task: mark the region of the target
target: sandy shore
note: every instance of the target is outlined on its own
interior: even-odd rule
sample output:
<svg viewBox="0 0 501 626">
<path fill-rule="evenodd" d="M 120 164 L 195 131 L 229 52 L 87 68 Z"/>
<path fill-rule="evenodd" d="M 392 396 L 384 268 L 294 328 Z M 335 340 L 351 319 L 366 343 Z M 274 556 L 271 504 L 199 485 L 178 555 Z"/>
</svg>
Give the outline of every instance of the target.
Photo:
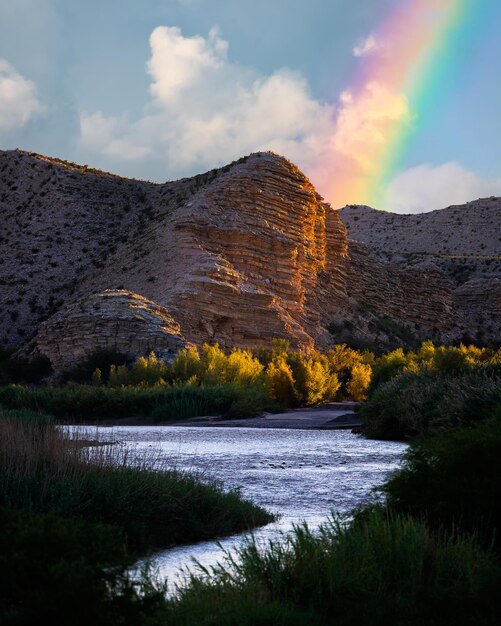
<svg viewBox="0 0 501 626">
<path fill-rule="evenodd" d="M 184 420 L 154 421 L 148 418 L 129 417 L 125 418 L 113 418 L 94 420 L 86 422 L 98 426 L 157 426 L 162 425 L 200 427 L 238 427 L 304 429 L 350 429 L 360 427 L 361 423 L 354 410 L 358 403 L 352 402 L 342 402 L 338 403 L 331 403 L 316 407 L 296 409 L 277 414 L 265 413 L 258 417 L 234 419 L 226 419 L 222 416 L 205 416 L 189 418 Z"/>
<path fill-rule="evenodd" d="M 349 429 L 361 426 L 361 421 L 356 415 L 354 411 L 356 403 L 331 403 L 320 407 L 290 410 L 286 412 L 277 414 L 266 413 L 259 417 L 236 419 L 225 419 L 219 416 L 213 417 L 197 417 L 171 423 L 175 426 L 183 426 L 242 427 L 265 428 L 310 429 Z"/>
</svg>

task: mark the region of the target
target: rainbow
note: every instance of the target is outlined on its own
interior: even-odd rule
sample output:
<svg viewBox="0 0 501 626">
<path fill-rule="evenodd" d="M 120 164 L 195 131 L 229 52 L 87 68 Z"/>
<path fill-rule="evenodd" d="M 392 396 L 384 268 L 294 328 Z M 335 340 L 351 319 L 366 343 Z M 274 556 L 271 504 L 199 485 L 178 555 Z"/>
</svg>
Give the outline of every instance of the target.
<svg viewBox="0 0 501 626">
<path fill-rule="evenodd" d="M 430 109 L 434 94 L 439 93 L 443 59 L 447 58 L 448 47 L 454 45 L 460 31 L 459 26 L 465 19 L 470 5 L 475 0 L 396 0 L 394 7 L 371 36 L 372 50 L 360 51 L 360 64 L 356 76 L 341 98 L 334 136 L 331 140 L 332 152 L 327 196 L 336 207 L 346 203 L 368 204 L 383 207 L 386 188 L 408 148 L 420 118 Z"/>
</svg>

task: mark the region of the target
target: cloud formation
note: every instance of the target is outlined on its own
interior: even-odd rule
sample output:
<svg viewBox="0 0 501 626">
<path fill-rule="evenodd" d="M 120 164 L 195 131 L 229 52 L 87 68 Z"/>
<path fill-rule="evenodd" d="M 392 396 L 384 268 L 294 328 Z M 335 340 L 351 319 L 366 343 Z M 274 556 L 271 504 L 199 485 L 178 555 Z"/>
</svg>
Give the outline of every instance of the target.
<svg viewBox="0 0 501 626">
<path fill-rule="evenodd" d="M 35 84 L 16 71 L 13 66 L 4 59 L 0 59 L 0 131 L 10 131 L 24 126 L 35 117 L 43 113 L 45 108 L 39 101 Z"/>
<path fill-rule="evenodd" d="M 366 80 L 343 92 L 335 106 L 320 102 L 311 95 L 308 84 L 300 74 L 283 67 L 267 76 L 228 60 L 228 44 L 215 28 L 206 36 L 185 37 L 179 28 L 162 26 L 155 29 L 150 36 L 151 55 L 145 68 L 151 78 L 148 101 L 141 117 L 132 121 L 127 115 L 107 116 L 100 111 L 80 114 L 80 148 L 92 159 L 98 153 L 103 160 L 102 166 L 116 170 L 129 164 L 129 171 L 161 172 L 159 178 L 176 178 L 221 165 L 254 151 L 273 150 L 295 161 L 310 177 L 319 190 L 335 207 L 367 201 L 368 182 L 377 178 L 386 146 L 395 132 L 413 120 L 406 96 L 391 82 L 380 80 Z M 422 165 L 404 172 L 394 179 L 388 190 L 386 209 L 402 212 L 426 211 L 501 191 L 500 181 L 485 181 L 454 162 L 438 166 Z M 378 44 L 375 40 L 364 44 L 358 54 L 366 54 Z"/>
<path fill-rule="evenodd" d="M 272 149 L 284 153 L 290 158 L 306 163 L 312 159 L 317 146 L 316 139 L 330 130 L 332 125 L 333 107 L 312 98 L 306 81 L 298 74 L 287 69 L 281 69 L 268 76 L 260 75 L 252 69 L 230 62 L 227 57 L 228 44 L 219 35 L 216 29 L 211 30 L 208 37 L 184 37 L 179 28 L 162 26 L 155 29 L 150 36 L 151 56 L 146 66 L 152 80 L 149 91 L 151 97 L 140 120 L 130 121 L 125 117 L 105 116 L 102 112 L 82 113 L 80 120 L 80 140 L 82 148 L 120 159 L 164 159 L 165 173 L 171 176 L 185 175 L 197 169 L 219 165 L 252 151 Z"/>
<path fill-rule="evenodd" d="M 386 49 L 385 44 L 380 41 L 373 35 L 369 35 L 367 38 L 361 41 L 353 48 L 352 52 L 355 57 L 364 57 Z"/>
<path fill-rule="evenodd" d="M 399 213 L 415 213 L 426 212 L 456 204 L 462 204 L 475 199 L 495 195 L 501 195 L 501 178 L 489 180 L 483 179 L 473 172 L 466 169 L 456 162 L 450 162 L 435 166 L 424 164 L 409 169 L 401 173 L 390 183 L 387 193 L 387 207 L 381 207 Z"/>
</svg>

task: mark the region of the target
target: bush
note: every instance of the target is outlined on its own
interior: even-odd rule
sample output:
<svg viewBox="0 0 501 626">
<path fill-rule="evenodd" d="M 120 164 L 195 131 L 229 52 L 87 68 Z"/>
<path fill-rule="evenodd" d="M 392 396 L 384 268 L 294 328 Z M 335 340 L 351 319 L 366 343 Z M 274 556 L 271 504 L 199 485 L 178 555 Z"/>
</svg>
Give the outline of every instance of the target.
<svg viewBox="0 0 501 626">
<path fill-rule="evenodd" d="M 379 386 L 361 408 L 359 414 L 363 421 L 364 432 L 368 437 L 388 439 L 402 439 L 435 433 L 445 429 L 456 427 L 489 417 L 497 404 L 501 402 L 501 378 L 496 370 L 485 367 L 469 371 L 455 377 L 438 375 L 428 370 L 402 373 L 391 380 Z"/>
<path fill-rule="evenodd" d="M 112 349 L 98 349 L 91 354 L 79 365 L 64 372 L 60 376 L 61 382 L 68 382 L 85 383 L 90 382 L 96 369 L 99 369 L 101 376 L 101 380 L 103 383 L 108 381 L 110 369 L 111 366 L 118 366 L 130 363 L 130 359 L 126 354 L 119 353 Z"/>
<path fill-rule="evenodd" d="M 457 429 L 432 438 L 415 442 L 407 452 L 403 465 L 384 486 L 389 506 L 394 510 L 424 517 L 435 527 L 445 526 L 450 529 L 458 527 L 477 534 L 487 546 L 493 541 L 497 551 L 501 552 L 501 422 L 499 417 L 468 428 Z M 498 410 L 501 414 L 501 403 Z"/>
<path fill-rule="evenodd" d="M 366 400 L 369 386 L 370 384 L 372 371 L 371 366 L 365 363 L 359 363 L 354 365 L 351 371 L 351 377 L 346 387 L 347 393 L 353 400 L 358 401 Z"/>
<path fill-rule="evenodd" d="M 23 383 L 30 384 L 39 382 L 48 376 L 52 373 L 52 369 L 50 361 L 46 356 L 41 355 L 30 359 L 10 356 L 11 357 L 0 362 L 0 384 Z"/>
<path fill-rule="evenodd" d="M 299 404 L 308 406 L 314 405 L 333 400 L 340 386 L 338 379 L 336 374 L 331 372 L 327 358 L 322 355 L 315 355 L 312 357 L 307 357 L 298 353 L 290 355 L 288 361 L 293 372 L 295 393 Z"/>
<path fill-rule="evenodd" d="M 124 537 L 120 530 L 114 527 L 62 518 L 53 512 L 35 515 L 28 512 L 0 506 L 0 622 L 5 625 L 38 624 L 111 625 L 132 626 L 145 623 L 147 619 L 160 618 L 164 608 L 164 590 L 147 580 L 142 584 L 130 581 L 126 569 L 132 562 L 126 553 Z"/>
</svg>

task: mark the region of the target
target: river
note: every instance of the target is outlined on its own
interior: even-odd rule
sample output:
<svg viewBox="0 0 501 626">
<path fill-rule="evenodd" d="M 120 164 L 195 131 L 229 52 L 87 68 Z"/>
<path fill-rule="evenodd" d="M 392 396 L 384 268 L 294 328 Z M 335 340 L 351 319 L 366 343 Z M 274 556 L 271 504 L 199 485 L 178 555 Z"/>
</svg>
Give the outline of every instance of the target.
<svg viewBox="0 0 501 626">
<path fill-rule="evenodd" d="M 293 524 L 305 521 L 314 528 L 324 521 L 333 510 L 345 514 L 370 497 L 373 487 L 381 483 L 391 470 L 398 466 L 406 447 L 403 443 L 367 440 L 346 430 L 317 430 L 160 426 L 130 426 L 126 427 L 83 427 L 91 437 L 104 441 L 118 441 L 131 450 L 131 459 L 152 456 L 157 465 L 191 471 L 201 476 L 218 480 L 228 489 L 239 488 L 245 497 L 279 515 L 278 521 L 254 531 L 256 541 L 264 543 L 291 529 Z M 243 534 L 166 550 L 153 556 L 152 562 L 161 577 L 167 577 L 171 583 L 179 583 L 187 576 L 186 568 L 194 568 L 194 559 L 207 567 L 222 559 L 224 550 L 233 550 L 242 542 Z"/>
</svg>

